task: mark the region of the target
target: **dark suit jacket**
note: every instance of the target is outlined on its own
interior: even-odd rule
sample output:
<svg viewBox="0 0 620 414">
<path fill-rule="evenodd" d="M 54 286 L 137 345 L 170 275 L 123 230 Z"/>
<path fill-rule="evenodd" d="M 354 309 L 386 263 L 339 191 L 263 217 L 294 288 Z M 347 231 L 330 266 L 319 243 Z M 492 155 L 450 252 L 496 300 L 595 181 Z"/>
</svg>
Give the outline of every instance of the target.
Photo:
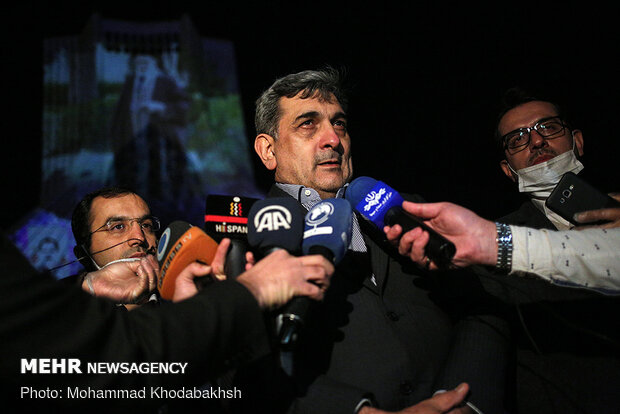
<svg viewBox="0 0 620 414">
<path fill-rule="evenodd" d="M 540 279 L 510 278 L 510 284 L 506 291 L 509 302 L 514 303 L 512 318 L 517 350 L 517 370 L 516 381 L 518 413 L 620 413 L 620 329 L 620 300 L 589 291 L 556 286 Z M 553 225 L 533 203 L 526 201 L 518 210 L 498 220 L 505 223 L 536 228 L 556 229 Z"/>
<path fill-rule="evenodd" d="M 368 255 L 349 251 L 337 268 L 324 302 L 314 307 L 302 334 L 300 347 L 297 351 L 297 373 L 293 387 L 275 386 L 273 381 L 251 380 L 268 384 L 259 393 L 263 401 L 281 401 L 281 405 L 261 412 L 275 412 L 281 409 L 296 413 L 351 413 L 363 397 L 372 398 L 381 409 L 394 410 L 405 408 L 430 397 L 436 390 L 454 387 L 461 381 L 470 381 L 473 389 L 472 399 L 486 412 L 501 412 L 502 395 L 503 369 L 505 365 L 504 338 L 495 336 L 495 331 L 472 315 L 471 320 L 451 313 L 456 298 L 446 294 L 440 279 L 423 273 L 408 260 L 402 260 L 398 254 L 388 253 L 390 246 L 373 236 L 373 230 L 362 222 L 361 226 L 368 250 Z M 268 196 L 289 196 L 274 186 Z M 284 390 L 294 393 L 289 405 Z M 376 276 L 377 286 L 371 282 L 370 271 Z"/>
<path fill-rule="evenodd" d="M 20 412 L 61 412 L 109 410 L 113 408 L 127 408 L 140 413 L 146 408 L 161 406 L 162 402 L 149 398 L 143 400 L 67 399 L 66 387 L 92 388 L 97 390 L 112 389 L 138 389 L 162 386 L 169 389 L 197 386 L 238 364 L 266 355 L 269 351 L 263 317 L 256 301 L 249 291 L 239 283 L 230 281 L 214 284 L 189 300 L 170 306 L 135 310 L 131 312 L 118 312 L 105 300 L 90 296 L 77 287 L 59 283 L 50 276 L 38 274 L 5 236 L 0 237 L 0 262 L 3 266 L 0 282 L 0 390 L 2 401 L 16 401 Z M 86 363 L 107 361 L 148 362 L 188 362 L 186 375 L 86 375 Z M 20 374 L 20 362 L 21 358 L 79 358 L 83 374 Z M 25 386 L 39 390 L 48 388 L 63 391 L 64 399 L 20 399 L 20 389 Z"/>
</svg>

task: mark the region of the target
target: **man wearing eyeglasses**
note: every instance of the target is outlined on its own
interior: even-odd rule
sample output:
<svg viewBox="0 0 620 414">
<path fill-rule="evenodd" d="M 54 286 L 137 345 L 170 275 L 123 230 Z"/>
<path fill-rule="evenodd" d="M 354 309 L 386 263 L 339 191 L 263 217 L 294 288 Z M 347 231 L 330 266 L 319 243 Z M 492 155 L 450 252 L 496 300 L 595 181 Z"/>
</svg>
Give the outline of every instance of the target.
<svg viewBox="0 0 620 414">
<path fill-rule="evenodd" d="M 505 158 L 500 163 L 502 170 L 510 179 L 518 184 L 519 191 L 528 196 L 532 203 L 549 221 L 540 216 L 539 225 L 552 223 L 558 230 L 566 230 L 572 227 L 571 223 L 550 210 L 543 204 L 560 179 L 567 172 L 579 173 L 584 167 L 577 157 L 583 155 L 583 136 L 580 130 L 571 128 L 561 114 L 558 106 L 552 103 L 522 96 L 516 100 L 513 107 L 504 112 L 497 127 L 497 134 L 503 147 Z M 532 207 L 529 203 L 524 207 L 526 216 L 531 216 L 530 211 Z"/>
<path fill-rule="evenodd" d="M 516 386 L 518 413 L 605 413 L 618 412 L 620 401 L 617 391 L 620 387 L 620 361 L 618 350 L 620 339 L 617 328 L 617 316 L 620 312 L 620 302 L 616 299 L 578 289 L 568 289 L 536 279 L 521 278 L 504 281 L 504 291 L 512 308 L 515 323 L 513 331 L 517 348 Z M 501 113 L 497 126 L 496 137 L 504 155 L 500 165 L 505 175 L 517 184 L 518 190 L 528 198 L 519 209 L 496 221 L 503 223 L 540 229 L 567 230 L 575 226 L 546 208 L 545 201 L 565 173 L 579 173 L 585 168 L 579 158 L 584 154 L 584 138 L 581 131 L 573 128 L 555 103 L 529 95 L 520 89 L 511 89 L 503 97 L 507 108 Z"/>
<path fill-rule="evenodd" d="M 98 278 L 93 278 L 92 273 L 83 273 L 79 279 L 84 290 L 99 296 L 115 297 L 129 309 L 156 299 L 153 295 L 156 285 L 158 265 L 154 257 L 157 245 L 157 232 L 160 228 L 159 220 L 151 214 L 147 203 L 138 195 L 127 189 L 111 187 L 98 190 L 87 194 L 75 208 L 72 218 L 72 229 L 76 242 L 74 253 L 88 272 L 98 270 L 114 262 L 124 260 L 140 261 L 136 266 L 136 277 L 125 272 L 108 272 L 98 274 Z"/>
</svg>

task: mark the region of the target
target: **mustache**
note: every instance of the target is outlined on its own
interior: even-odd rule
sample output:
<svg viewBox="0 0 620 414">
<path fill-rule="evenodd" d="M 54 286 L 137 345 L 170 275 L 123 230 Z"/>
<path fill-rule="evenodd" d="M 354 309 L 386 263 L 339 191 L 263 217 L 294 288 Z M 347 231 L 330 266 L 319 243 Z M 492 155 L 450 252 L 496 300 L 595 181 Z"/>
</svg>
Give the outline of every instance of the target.
<svg viewBox="0 0 620 414">
<path fill-rule="evenodd" d="M 330 150 L 330 151 L 322 153 L 316 154 L 315 157 L 315 165 L 317 165 L 326 161 L 336 159 L 338 163 L 342 163 L 342 158 L 343 158 L 342 154 L 336 151 L 332 150 Z"/>
</svg>

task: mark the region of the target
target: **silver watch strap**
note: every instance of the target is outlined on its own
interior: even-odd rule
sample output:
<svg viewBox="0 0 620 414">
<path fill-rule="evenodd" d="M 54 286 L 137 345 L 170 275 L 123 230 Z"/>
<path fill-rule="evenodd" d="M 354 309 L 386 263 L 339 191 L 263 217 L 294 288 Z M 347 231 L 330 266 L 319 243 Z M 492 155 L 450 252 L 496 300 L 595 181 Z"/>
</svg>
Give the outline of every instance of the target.
<svg viewBox="0 0 620 414">
<path fill-rule="evenodd" d="M 512 265 L 512 254 L 513 250 L 512 233 L 509 225 L 507 224 L 495 222 L 497 231 L 496 240 L 498 248 L 496 269 L 507 273 L 511 271 Z"/>
</svg>

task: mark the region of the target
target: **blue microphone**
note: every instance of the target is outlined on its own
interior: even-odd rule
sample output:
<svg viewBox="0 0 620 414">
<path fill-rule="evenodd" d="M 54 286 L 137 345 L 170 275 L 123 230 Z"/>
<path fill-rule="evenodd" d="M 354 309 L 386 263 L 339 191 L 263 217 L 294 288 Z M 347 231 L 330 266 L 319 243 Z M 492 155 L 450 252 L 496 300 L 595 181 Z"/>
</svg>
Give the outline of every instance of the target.
<svg viewBox="0 0 620 414">
<path fill-rule="evenodd" d="M 304 255 L 319 254 L 334 264 L 338 264 L 345 255 L 351 239 L 352 217 L 352 211 L 350 203 L 343 199 L 332 199 L 324 200 L 317 204 L 306 214 L 302 245 L 302 251 Z M 292 300 L 278 317 L 277 321 L 280 344 L 284 350 L 294 348 L 297 343 L 299 333 L 309 312 L 312 301 L 304 297 L 297 297 Z"/>
<path fill-rule="evenodd" d="M 343 199 L 329 198 L 317 204 L 306 214 L 302 246 L 302 250 L 305 255 L 314 254 L 321 254 L 334 264 L 338 264 L 342 259 L 346 253 L 351 239 L 352 227 L 352 210 L 351 205 L 347 200 Z"/>
<path fill-rule="evenodd" d="M 424 224 L 423 220 L 406 212 L 401 208 L 404 200 L 400 194 L 386 184 L 369 177 L 359 177 L 351 182 L 346 192 L 345 197 L 351 204 L 365 219 L 373 224 L 381 231 L 385 225 L 392 226 L 398 223 L 402 228 L 404 233 L 419 227 L 428 232 L 430 237 L 425 249 L 425 254 L 439 266 L 449 266 L 456 251 L 455 245 Z"/>
</svg>

